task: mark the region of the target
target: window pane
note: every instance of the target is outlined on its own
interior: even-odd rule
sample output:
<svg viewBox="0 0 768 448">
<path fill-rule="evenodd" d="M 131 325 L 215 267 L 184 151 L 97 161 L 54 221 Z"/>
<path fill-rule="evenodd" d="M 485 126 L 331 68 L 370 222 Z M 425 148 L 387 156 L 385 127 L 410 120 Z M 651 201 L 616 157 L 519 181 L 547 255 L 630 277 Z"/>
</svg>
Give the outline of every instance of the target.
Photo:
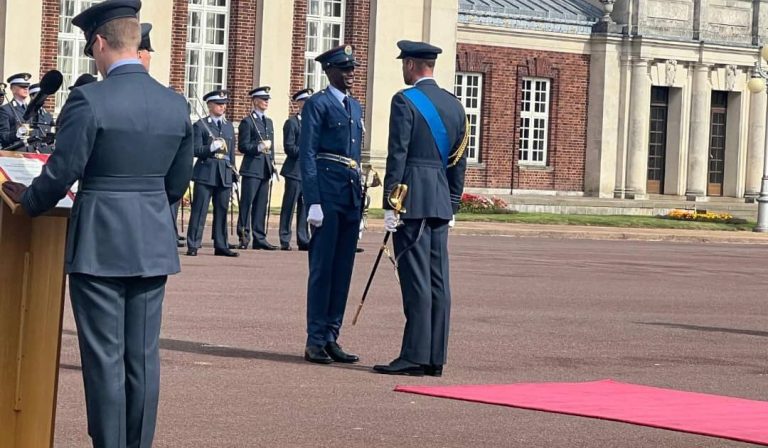
<svg viewBox="0 0 768 448">
<path fill-rule="evenodd" d="M 189 0 L 189 25 L 188 38 L 186 47 L 187 51 L 185 89 L 185 93 L 193 109 L 197 110 L 200 106 L 198 101 L 193 99 L 211 90 L 226 88 L 226 77 L 228 46 L 228 32 L 227 28 L 229 9 L 229 2 L 225 0 Z"/>
<path fill-rule="evenodd" d="M 327 79 L 320 67 L 312 60 L 321 53 L 344 43 L 344 20 L 345 0 L 309 0 L 308 5 L 306 50 L 305 55 L 305 77 L 306 87 L 313 88 L 317 90 L 324 88 L 327 84 Z"/>
</svg>

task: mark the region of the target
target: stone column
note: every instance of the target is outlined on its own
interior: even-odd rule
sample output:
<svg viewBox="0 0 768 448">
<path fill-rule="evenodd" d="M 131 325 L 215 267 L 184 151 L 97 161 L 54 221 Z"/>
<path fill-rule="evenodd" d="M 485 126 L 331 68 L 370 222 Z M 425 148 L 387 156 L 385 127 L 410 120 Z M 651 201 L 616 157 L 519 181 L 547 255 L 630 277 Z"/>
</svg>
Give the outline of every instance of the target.
<svg viewBox="0 0 768 448">
<path fill-rule="evenodd" d="M 749 115 L 749 121 L 748 146 L 746 170 L 745 198 L 747 202 L 754 202 L 759 195 L 762 175 L 765 147 L 764 149 L 765 136 L 766 108 L 768 97 L 765 91 L 757 94 L 751 94 L 751 99 Z"/>
<path fill-rule="evenodd" d="M 618 130 L 621 105 L 621 86 L 622 76 L 620 70 L 620 39 L 604 35 L 594 36 L 590 61 L 589 95 L 587 129 L 587 147 L 585 163 L 585 194 L 605 198 L 612 198 L 615 185 L 618 141 Z"/>
<path fill-rule="evenodd" d="M 638 60 L 633 63 L 631 81 L 627 165 L 627 186 L 626 199 L 646 199 L 649 125 L 651 86 L 647 60 Z"/>
<path fill-rule="evenodd" d="M 709 151 L 710 119 L 711 103 L 710 66 L 701 64 L 694 67 L 691 107 L 690 131 L 686 196 L 688 200 L 706 200 Z"/>
</svg>

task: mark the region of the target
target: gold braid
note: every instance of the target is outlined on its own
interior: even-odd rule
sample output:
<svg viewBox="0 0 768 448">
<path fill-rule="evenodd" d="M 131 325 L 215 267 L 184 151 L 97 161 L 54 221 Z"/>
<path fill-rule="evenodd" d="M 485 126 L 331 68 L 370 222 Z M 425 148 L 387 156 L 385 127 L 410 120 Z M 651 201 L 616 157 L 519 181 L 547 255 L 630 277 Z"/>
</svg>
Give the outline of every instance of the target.
<svg viewBox="0 0 768 448">
<path fill-rule="evenodd" d="M 456 166 L 461 159 L 468 146 L 470 130 L 469 121 L 467 116 L 465 123 L 465 133 L 462 141 L 455 152 L 451 156 L 450 154 L 449 160 L 454 160 L 449 163 L 448 167 L 452 167 Z"/>
</svg>

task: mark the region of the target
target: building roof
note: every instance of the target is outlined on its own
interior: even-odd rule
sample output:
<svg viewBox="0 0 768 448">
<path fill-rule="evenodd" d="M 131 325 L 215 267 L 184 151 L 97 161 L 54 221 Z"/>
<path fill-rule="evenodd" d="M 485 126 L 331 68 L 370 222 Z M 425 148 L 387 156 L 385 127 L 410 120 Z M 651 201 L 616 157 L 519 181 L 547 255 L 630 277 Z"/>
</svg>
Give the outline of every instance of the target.
<svg viewBox="0 0 768 448">
<path fill-rule="evenodd" d="M 510 28 L 519 28 L 579 33 L 590 33 L 591 25 L 598 21 L 603 15 L 602 11 L 587 0 L 459 0 L 460 22 L 499 26 Z"/>
</svg>

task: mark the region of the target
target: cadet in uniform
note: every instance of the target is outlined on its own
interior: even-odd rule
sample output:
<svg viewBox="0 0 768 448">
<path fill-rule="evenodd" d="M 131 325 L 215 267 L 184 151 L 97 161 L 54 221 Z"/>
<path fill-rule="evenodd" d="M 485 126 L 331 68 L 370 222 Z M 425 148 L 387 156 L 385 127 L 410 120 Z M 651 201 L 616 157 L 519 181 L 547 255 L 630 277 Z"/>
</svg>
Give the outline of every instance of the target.
<svg viewBox="0 0 768 448">
<path fill-rule="evenodd" d="M 305 89 L 293 94 L 292 99 L 297 105 L 297 113 L 286 121 L 283 128 L 283 139 L 286 158 L 280 173 L 285 180 L 285 191 L 282 202 L 280 218 L 280 241 L 282 250 L 291 250 L 290 242 L 291 238 L 291 225 L 294 207 L 296 208 L 297 222 L 297 242 L 299 250 L 308 250 L 309 240 L 307 221 L 307 212 L 301 190 L 301 175 L 299 163 L 299 141 L 301 126 L 301 111 L 305 101 L 313 94 L 313 89 Z"/>
<path fill-rule="evenodd" d="M 227 213 L 233 182 L 233 169 L 235 162 L 235 137 L 234 126 L 224 116 L 229 99 L 227 91 L 217 90 L 206 94 L 203 98 L 209 110 L 209 115 L 200 119 L 194 126 L 196 163 L 193 172 L 194 190 L 192 207 L 187 237 L 188 256 L 196 256 L 201 245 L 209 204 L 213 198 L 213 210 L 214 254 L 220 256 L 237 257 L 239 254 L 230 250 L 227 241 Z"/>
<path fill-rule="evenodd" d="M 44 104 L 38 111 L 36 115 L 31 118 L 31 127 L 32 125 L 31 137 L 42 140 L 52 129 L 54 122 L 53 115 L 45 109 Z M 30 100 L 34 99 L 40 91 L 40 84 L 34 84 L 29 87 L 29 92 Z M 53 146 L 46 143 L 42 143 L 38 145 L 38 147 L 41 153 L 51 153 Z"/>
<path fill-rule="evenodd" d="M 403 216 L 398 216 L 388 202 L 384 201 L 386 230 L 394 233 L 393 242 L 400 280 L 406 323 L 399 357 L 387 365 L 376 365 L 373 370 L 385 374 L 426 375 L 441 376 L 446 357 L 451 299 L 449 278 L 448 231 L 453 224 L 453 216 L 457 212 L 463 188 L 466 163 L 466 116 L 461 103 L 450 93 L 440 88 L 432 77 L 436 58 L 442 49 L 421 42 L 399 41 L 401 53 L 404 82 L 412 87 L 394 95 L 391 106 L 388 153 L 384 186 L 386 199 L 398 184 L 405 184 L 409 187 L 405 199 Z M 397 227 L 401 217 L 402 225 Z"/>
<path fill-rule="evenodd" d="M 8 78 L 7 82 L 10 87 L 13 98 L 7 103 L 0 107 L 0 147 L 7 147 L 28 135 L 28 129 L 22 126 L 19 120 L 23 115 L 26 110 L 29 94 L 29 90 L 31 75 L 28 73 L 19 73 Z"/>
<path fill-rule="evenodd" d="M 240 121 L 238 132 L 238 151 L 245 155 L 240 168 L 241 179 L 241 200 L 239 206 L 239 213 L 237 230 L 240 241 L 240 249 L 247 249 L 253 235 L 253 249 L 274 250 L 278 248 L 268 242 L 265 227 L 271 186 L 271 182 L 276 174 L 274 166 L 274 151 L 272 143 L 274 138 L 274 129 L 272 120 L 265 115 L 270 99 L 270 86 L 256 87 L 248 93 L 252 97 L 253 109 L 251 113 Z"/>
<path fill-rule="evenodd" d="M 141 23 L 141 39 L 138 50 L 138 58 L 147 71 L 148 73 L 150 71 L 152 55 L 154 51 L 151 45 L 150 33 L 153 27 L 151 23 Z M 183 242 L 184 238 L 180 236 L 178 232 L 177 221 L 178 211 L 181 203 L 181 199 L 171 204 L 170 210 L 174 225 L 174 229 L 177 236 L 177 246 L 181 247 L 185 246 Z"/>
<path fill-rule="evenodd" d="M 151 61 L 152 57 L 151 53 L 154 52 L 151 45 L 150 33 L 152 29 L 152 24 L 148 23 L 141 23 L 141 41 L 139 46 L 138 57 L 144 67 L 148 72 L 150 69 Z"/>
<path fill-rule="evenodd" d="M 141 4 L 139 0 L 110 0 L 91 6 L 73 19 L 72 24 L 84 30 L 86 41 L 85 54 L 94 58 L 104 80 L 73 89 L 63 109 L 56 147 L 43 172 L 26 191 L 23 185 L 7 182 L 2 189 L 19 202 L 30 216 L 37 216 L 54 207 L 76 180 L 80 181 L 69 224 L 65 264 L 78 335 L 87 406 L 88 430 L 95 447 L 151 447 L 155 431 L 160 379 L 159 339 L 162 305 L 167 277 L 181 269 L 168 205 L 182 196 L 192 175 L 193 134 L 185 100 L 151 78 L 136 57 L 141 34 L 137 17 Z"/>
<path fill-rule="evenodd" d="M 88 73 L 79 76 L 76 80 L 74 84 L 68 88 L 71 91 L 77 88 L 97 81 L 96 77 Z"/>
<path fill-rule="evenodd" d="M 321 63 L 330 83 L 328 88 L 320 91 L 307 100 L 302 111 L 302 125 L 300 139 L 300 160 L 303 195 L 308 208 L 308 219 L 312 232 L 309 249 L 309 271 L 307 301 L 307 337 L 305 359 L 310 362 L 327 364 L 333 361 L 351 363 L 359 361 L 359 356 L 344 352 L 337 342 L 345 311 L 354 262 L 362 208 L 362 193 L 360 164 L 363 127 L 361 105 L 348 94 L 354 79 L 355 60 L 352 47 L 347 45 L 329 50 L 315 59 Z"/>
</svg>

